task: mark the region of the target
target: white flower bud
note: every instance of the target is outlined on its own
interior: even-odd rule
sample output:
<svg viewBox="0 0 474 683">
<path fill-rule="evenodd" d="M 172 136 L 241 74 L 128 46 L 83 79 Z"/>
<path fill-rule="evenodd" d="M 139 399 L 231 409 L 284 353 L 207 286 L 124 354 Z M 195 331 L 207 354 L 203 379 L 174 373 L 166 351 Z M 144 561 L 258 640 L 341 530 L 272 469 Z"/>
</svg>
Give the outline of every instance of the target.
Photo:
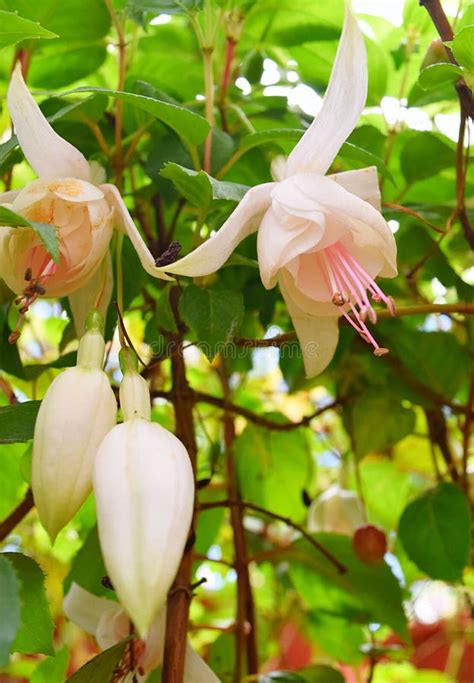
<svg viewBox="0 0 474 683">
<path fill-rule="evenodd" d="M 36 507 L 41 521 L 54 543 L 58 533 L 72 518 L 86 499 L 92 488 L 92 476 L 93 462 L 100 443 L 116 422 L 117 404 L 107 376 L 102 370 L 104 343 L 101 333 L 96 329 L 90 329 L 79 343 L 77 366 L 66 370 L 53 381 L 42 402 L 35 425 L 32 467 L 32 486 Z"/>
<path fill-rule="evenodd" d="M 366 523 L 364 508 L 361 500 L 354 491 L 346 490 L 335 485 L 330 487 L 316 499 L 311 504 L 308 511 L 307 528 L 309 532 L 329 532 L 342 534 L 352 536 L 355 530 Z"/>
<path fill-rule="evenodd" d="M 150 421 L 150 398 L 146 381 L 135 372 L 126 371 L 120 390 L 120 399 L 125 422 L 114 427 L 102 442 L 97 455 L 94 471 L 94 484 L 100 541 L 107 570 L 121 603 L 132 619 L 140 635 L 145 637 L 158 613 L 162 609 L 179 565 L 187 538 L 192 518 L 194 497 L 194 477 L 188 454 L 182 443 L 172 434 L 158 424 Z"/>
</svg>

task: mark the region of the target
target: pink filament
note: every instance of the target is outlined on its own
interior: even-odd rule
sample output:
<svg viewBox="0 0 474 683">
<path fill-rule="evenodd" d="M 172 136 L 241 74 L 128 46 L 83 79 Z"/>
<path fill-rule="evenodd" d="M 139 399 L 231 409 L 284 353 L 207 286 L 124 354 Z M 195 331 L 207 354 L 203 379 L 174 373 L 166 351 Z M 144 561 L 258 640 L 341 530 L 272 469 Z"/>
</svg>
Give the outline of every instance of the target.
<svg viewBox="0 0 474 683">
<path fill-rule="evenodd" d="M 394 316 L 395 308 L 392 299 L 385 294 L 360 264 L 339 241 L 323 250 L 326 280 L 331 291 L 334 304 L 339 306 L 344 317 L 365 341 L 373 346 L 375 355 L 384 355 L 388 350 L 380 347 L 365 323 L 366 316 L 375 324 L 377 316 L 369 297 L 376 302 L 383 301 Z M 349 311 L 343 307 L 349 306 Z"/>
</svg>

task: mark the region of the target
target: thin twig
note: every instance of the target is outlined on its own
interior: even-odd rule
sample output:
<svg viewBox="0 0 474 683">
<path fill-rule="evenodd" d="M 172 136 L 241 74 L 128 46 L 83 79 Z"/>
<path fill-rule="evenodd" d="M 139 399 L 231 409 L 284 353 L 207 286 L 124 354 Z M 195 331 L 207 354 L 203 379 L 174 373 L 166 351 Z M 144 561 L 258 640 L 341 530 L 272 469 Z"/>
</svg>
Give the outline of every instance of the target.
<svg viewBox="0 0 474 683">
<path fill-rule="evenodd" d="M 199 504 L 198 506 L 201 511 L 209 510 L 219 507 L 229 507 L 236 506 L 245 508 L 262 514 L 282 522 L 296 530 L 315 548 L 330 562 L 336 567 L 339 573 L 345 573 L 348 569 L 339 560 L 300 525 L 294 522 L 289 518 L 269 510 L 261 506 L 245 501 L 228 499 L 220 501 L 213 501 Z"/>
<path fill-rule="evenodd" d="M 24 499 L 10 514 L 4 521 L 0 523 L 0 541 L 3 541 L 23 519 L 34 506 L 33 494 L 29 488 Z"/>
</svg>

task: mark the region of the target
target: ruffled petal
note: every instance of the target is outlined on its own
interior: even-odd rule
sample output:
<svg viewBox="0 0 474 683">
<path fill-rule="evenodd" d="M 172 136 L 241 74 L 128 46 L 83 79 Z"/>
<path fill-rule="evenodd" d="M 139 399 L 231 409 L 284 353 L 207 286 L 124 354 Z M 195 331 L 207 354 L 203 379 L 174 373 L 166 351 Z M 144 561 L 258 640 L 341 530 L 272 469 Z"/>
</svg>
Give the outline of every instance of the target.
<svg viewBox="0 0 474 683">
<path fill-rule="evenodd" d="M 46 119 L 27 88 L 22 75 L 20 64 L 17 64 L 10 81 L 7 98 L 8 107 L 19 143 L 25 156 L 32 167 L 40 177 L 69 177 L 90 180 L 90 171 L 88 163 L 83 154 L 72 145 L 57 134 Z"/>
<path fill-rule="evenodd" d="M 279 191 L 279 199 L 281 203 L 286 202 L 286 208 L 289 212 L 298 210 L 301 215 L 301 206 L 306 207 L 308 212 L 311 201 L 318 210 L 321 206 L 326 214 L 330 214 L 340 222 L 345 224 L 359 246 L 369 246 L 380 251 L 383 256 L 385 264 L 383 276 L 390 277 L 397 273 L 396 264 L 396 245 L 394 237 L 382 214 L 366 201 L 344 189 L 341 185 L 330 178 L 308 173 L 304 173 L 291 176 L 279 185 L 292 184 L 292 192 Z"/>
<path fill-rule="evenodd" d="M 347 1 L 344 26 L 330 79 L 321 109 L 311 125 L 289 156 L 286 171 L 287 177 L 296 173 L 308 171 L 324 175 L 328 169 L 343 143 L 354 128 L 363 110 L 367 95 L 367 67 L 364 41 L 356 20 Z"/>
<path fill-rule="evenodd" d="M 72 621 L 87 632 L 95 636 L 98 625 L 104 614 L 117 607 L 116 603 L 110 600 L 96 596 L 84 589 L 76 583 L 72 583 L 70 588 L 63 602 L 63 609 L 68 619 Z"/>
<path fill-rule="evenodd" d="M 324 232 L 325 218 L 324 213 L 315 211 L 305 219 L 294 219 L 295 226 L 291 228 L 280 220 L 281 216 L 272 207 L 265 213 L 259 228 L 257 242 L 258 260 L 262 282 L 268 290 L 276 284 L 278 270 L 290 262 L 296 257 L 314 247 L 320 240 Z"/>
<path fill-rule="evenodd" d="M 89 313 L 93 308 L 97 308 L 105 318 L 105 317 L 111 297 L 113 288 L 113 273 L 110 252 L 108 252 L 97 270 L 86 282 L 82 287 L 69 296 L 69 300 L 77 336 L 80 338 L 84 333 L 84 328 L 86 319 Z"/>
<path fill-rule="evenodd" d="M 0 194 L 0 205 L 10 204 L 14 201 L 18 194 L 19 194 L 20 190 L 12 190 L 1 193 Z"/>
<path fill-rule="evenodd" d="M 329 177 L 343 187 L 347 191 L 372 205 L 376 210 L 381 211 L 381 197 L 377 171 L 376 166 L 366 168 L 348 171 L 330 175 Z"/>
<path fill-rule="evenodd" d="M 306 312 L 297 305 L 291 295 L 290 291 L 286 285 L 284 277 L 280 281 L 280 287 L 295 329 L 300 345 L 303 357 L 306 375 L 309 379 L 321 373 L 328 365 L 332 359 L 336 350 L 339 336 L 338 317 L 334 316 L 317 317 Z"/>
</svg>

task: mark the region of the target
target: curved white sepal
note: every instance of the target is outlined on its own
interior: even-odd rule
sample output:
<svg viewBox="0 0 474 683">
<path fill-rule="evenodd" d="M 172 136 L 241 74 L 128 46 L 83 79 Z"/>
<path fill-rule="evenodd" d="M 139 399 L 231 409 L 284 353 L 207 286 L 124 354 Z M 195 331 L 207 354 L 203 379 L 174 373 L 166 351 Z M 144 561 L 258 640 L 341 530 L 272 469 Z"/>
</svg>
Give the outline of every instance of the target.
<svg viewBox="0 0 474 683">
<path fill-rule="evenodd" d="M 339 336 L 338 316 L 326 316 L 316 317 L 305 312 L 295 303 L 283 278 L 280 281 L 280 288 L 294 326 L 300 345 L 303 357 L 306 375 L 309 379 L 314 377 L 322 372 L 328 365 L 332 359 L 336 350 Z"/>
<path fill-rule="evenodd" d="M 105 319 L 106 314 L 111 298 L 113 287 L 113 274 L 111 256 L 109 251 L 99 266 L 99 267 L 80 289 L 72 293 L 69 297 L 69 301 L 73 317 L 74 324 L 77 335 L 79 339 L 84 333 L 85 322 L 88 314 L 94 308 L 98 309 Z"/>
<path fill-rule="evenodd" d="M 324 175 L 330 166 L 340 148 L 355 126 L 365 105 L 367 94 L 367 63 L 364 41 L 349 2 L 347 2 L 343 29 L 333 68 L 321 109 L 311 125 L 288 157 L 286 172 L 287 177 L 299 172 L 312 172 Z"/>
<path fill-rule="evenodd" d="M 7 101 L 9 112 L 14 124 L 16 134 L 21 148 L 31 166 L 40 177 L 70 177 L 90 181 L 90 171 L 88 163 L 83 154 L 72 145 L 57 134 L 44 116 L 28 89 L 24 81 L 19 62 L 13 72 L 8 90 Z"/>
<path fill-rule="evenodd" d="M 167 275 L 164 269 L 157 267 L 155 263 L 155 259 L 146 245 L 137 228 L 126 206 L 120 193 L 116 187 L 110 184 L 104 184 L 100 186 L 110 205 L 115 211 L 114 222 L 114 226 L 126 234 L 130 239 L 143 267 L 151 276 L 166 280 L 172 280 L 173 278 Z"/>
<path fill-rule="evenodd" d="M 267 210 L 271 203 L 271 191 L 275 184 L 270 182 L 256 186 L 248 191 L 241 201 L 215 235 L 211 237 L 196 249 L 184 257 L 164 268 L 169 273 L 194 277 L 203 276 L 217 271 L 227 260 L 237 245 L 246 237 L 255 231 L 258 227 L 259 218 Z"/>
<path fill-rule="evenodd" d="M 98 597 L 83 588 L 74 581 L 63 601 L 63 610 L 68 619 L 90 634 L 95 636 L 100 622 L 103 618 L 105 614 L 111 613 L 117 609 L 117 603 L 105 598 Z"/>
</svg>

